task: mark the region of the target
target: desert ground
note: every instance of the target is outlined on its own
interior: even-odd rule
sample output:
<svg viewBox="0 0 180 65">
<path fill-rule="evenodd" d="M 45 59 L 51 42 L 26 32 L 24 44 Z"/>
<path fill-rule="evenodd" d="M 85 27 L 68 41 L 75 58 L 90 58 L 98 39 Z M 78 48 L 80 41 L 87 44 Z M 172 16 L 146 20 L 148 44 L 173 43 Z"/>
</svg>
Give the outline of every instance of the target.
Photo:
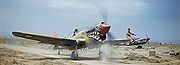
<svg viewBox="0 0 180 65">
<path fill-rule="evenodd" d="M 123 46 L 125 45 L 119 46 L 111 46 L 111 53 L 109 57 L 109 58 L 106 59 L 106 61 L 102 60 L 99 59 L 98 52 L 99 52 L 98 48 L 91 49 L 85 48 L 87 49 L 80 49 L 78 50 L 79 54 L 79 56 L 78 60 L 71 60 L 70 58 L 70 54 L 72 50 L 63 49 L 62 48 L 61 53 L 59 56 L 57 53 L 58 50 L 54 50 L 50 49 L 51 45 L 47 44 L 37 43 L 39 42 L 31 40 L 27 40 L 20 38 L 12 38 L 14 37 L 9 38 L 5 38 L 1 37 L 0 40 L 0 65 L 180 65 L 180 54 L 179 56 L 180 49 L 180 45 L 178 44 L 144 44 L 141 49 L 137 49 L 136 46 Z M 149 52 L 154 50 L 155 54 L 150 56 Z"/>
</svg>

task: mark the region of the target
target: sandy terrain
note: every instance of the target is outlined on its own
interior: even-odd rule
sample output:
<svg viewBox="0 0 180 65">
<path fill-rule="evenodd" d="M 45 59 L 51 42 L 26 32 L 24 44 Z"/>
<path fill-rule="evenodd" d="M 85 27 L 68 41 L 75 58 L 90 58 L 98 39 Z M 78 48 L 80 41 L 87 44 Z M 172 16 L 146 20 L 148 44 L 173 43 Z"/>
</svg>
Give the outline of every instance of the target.
<svg viewBox="0 0 180 65">
<path fill-rule="evenodd" d="M 81 63 L 77 63 L 66 60 L 63 60 L 58 58 L 54 58 L 42 56 L 39 55 L 26 53 L 10 49 L 4 48 L 0 48 L 0 65 L 82 65 Z"/>
<path fill-rule="evenodd" d="M 33 53 L 30 52 L 33 52 L 33 48 L 37 47 L 35 46 L 36 47 L 27 46 L 22 44 L 22 45 L 15 42 L 15 44 L 13 43 L 12 45 L 11 42 L 15 40 L 13 39 L 2 39 L 1 37 L 0 42 L 1 40 L 0 45 L 1 45 L 0 48 L 0 65 L 86 65 L 84 64 L 75 62 L 71 62 L 73 61 L 67 59 L 63 59 L 52 57 L 44 56 L 41 54 L 35 53 L 40 51 L 42 50 L 37 50 Z M 19 42 L 21 40 L 16 41 L 18 40 L 15 41 Z M 36 46 L 42 46 L 40 45 L 42 44 L 38 45 Z M 33 43 L 32 46 L 34 46 Z M 46 45 L 43 46 L 46 47 Z M 28 42 L 27 40 L 26 42 Z M 45 47 L 44 49 L 46 49 Z"/>
<path fill-rule="evenodd" d="M 70 60 L 70 56 L 71 50 L 61 50 L 62 55 L 57 55 L 57 50 L 52 50 L 48 48 L 52 45 L 44 44 L 38 44 L 36 41 L 13 38 L 9 38 L 3 39 L 5 38 L 0 38 L 0 65 L 10 65 L 14 64 L 15 65 L 85 65 L 83 64 L 92 65 L 180 65 L 180 55 L 173 53 L 178 53 L 180 49 L 180 45 L 167 45 L 161 44 L 163 45 L 157 44 L 149 44 L 143 45 L 143 48 L 141 49 L 136 49 L 135 46 L 115 46 L 111 48 L 111 55 L 109 59 L 106 59 L 109 61 L 103 61 L 99 60 L 99 57 L 97 52 L 99 52 L 97 48 L 93 49 L 86 49 L 78 50 L 79 54 L 79 59 L 75 61 L 74 60 Z M 154 56 L 149 56 L 149 51 L 156 51 L 156 55 Z"/>
</svg>

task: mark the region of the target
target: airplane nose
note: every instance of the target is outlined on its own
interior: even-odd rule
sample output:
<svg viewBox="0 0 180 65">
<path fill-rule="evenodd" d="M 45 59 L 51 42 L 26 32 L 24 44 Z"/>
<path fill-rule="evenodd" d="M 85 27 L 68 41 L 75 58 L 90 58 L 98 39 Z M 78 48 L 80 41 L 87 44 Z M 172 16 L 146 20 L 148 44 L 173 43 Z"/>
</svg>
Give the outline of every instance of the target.
<svg viewBox="0 0 180 65">
<path fill-rule="evenodd" d="M 104 34 L 109 32 L 111 26 L 110 26 L 107 24 L 101 24 L 99 27 L 99 31 Z"/>
</svg>

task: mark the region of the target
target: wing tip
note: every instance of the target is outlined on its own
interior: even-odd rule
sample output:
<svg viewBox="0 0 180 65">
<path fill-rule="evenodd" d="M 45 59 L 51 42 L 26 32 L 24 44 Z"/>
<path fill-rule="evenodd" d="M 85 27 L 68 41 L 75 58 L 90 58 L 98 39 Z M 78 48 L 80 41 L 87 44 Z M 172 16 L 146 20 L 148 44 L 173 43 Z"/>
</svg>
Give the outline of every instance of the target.
<svg viewBox="0 0 180 65">
<path fill-rule="evenodd" d="M 15 34 L 18 32 L 12 32 L 12 33 L 15 37 Z"/>
</svg>

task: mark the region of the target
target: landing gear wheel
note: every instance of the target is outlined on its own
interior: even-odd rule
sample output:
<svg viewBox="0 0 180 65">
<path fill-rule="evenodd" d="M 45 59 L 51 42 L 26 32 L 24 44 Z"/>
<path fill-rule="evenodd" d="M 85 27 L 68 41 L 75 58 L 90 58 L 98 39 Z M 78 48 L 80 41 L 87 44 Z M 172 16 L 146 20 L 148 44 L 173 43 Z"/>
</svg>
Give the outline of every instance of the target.
<svg viewBox="0 0 180 65">
<path fill-rule="evenodd" d="M 71 59 L 73 60 L 77 60 L 78 56 L 78 52 L 77 51 L 73 51 L 71 54 Z"/>
</svg>

